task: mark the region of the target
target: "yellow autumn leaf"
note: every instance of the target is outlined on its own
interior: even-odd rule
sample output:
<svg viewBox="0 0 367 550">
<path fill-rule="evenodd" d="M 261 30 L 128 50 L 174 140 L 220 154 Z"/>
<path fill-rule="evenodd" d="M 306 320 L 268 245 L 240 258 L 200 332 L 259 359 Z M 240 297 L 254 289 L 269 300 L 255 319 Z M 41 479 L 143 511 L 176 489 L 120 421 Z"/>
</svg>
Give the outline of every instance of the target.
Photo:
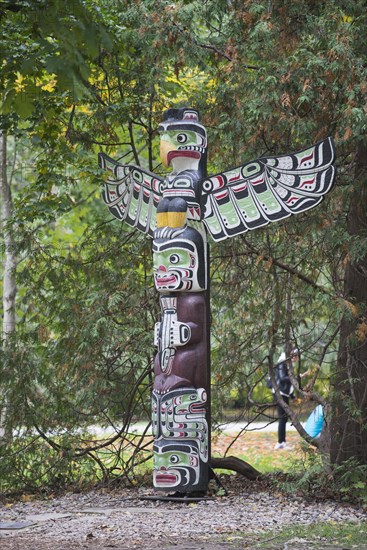
<svg viewBox="0 0 367 550">
<path fill-rule="evenodd" d="M 57 82 L 56 79 L 52 78 L 54 79 L 49 80 L 47 83 L 42 85 L 41 88 L 42 90 L 52 92 L 55 90 Z"/>
<path fill-rule="evenodd" d="M 14 83 L 15 85 L 14 87 L 16 92 L 21 92 L 26 86 L 24 82 L 25 80 L 24 76 L 19 73 L 17 73 L 17 76 Z"/>
<path fill-rule="evenodd" d="M 86 106 L 84 105 L 83 105 L 79 107 L 79 111 L 86 114 L 92 114 L 92 110 Z"/>
</svg>

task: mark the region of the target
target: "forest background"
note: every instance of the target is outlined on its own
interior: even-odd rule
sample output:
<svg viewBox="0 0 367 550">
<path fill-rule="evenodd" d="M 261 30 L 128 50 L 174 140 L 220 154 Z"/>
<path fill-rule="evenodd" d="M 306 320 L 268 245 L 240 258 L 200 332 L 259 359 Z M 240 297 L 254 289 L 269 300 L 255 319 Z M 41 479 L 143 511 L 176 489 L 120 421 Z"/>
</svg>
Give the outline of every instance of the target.
<svg viewBox="0 0 367 550">
<path fill-rule="evenodd" d="M 149 422 L 154 323 L 159 317 L 159 306 L 153 283 L 150 240 L 112 218 L 99 196 L 104 175 L 97 165 L 97 152 L 103 151 L 125 163 L 137 164 L 162 175 L 166 172 L 159 162 L 157 127 L 166 108 L 185 105 L 198 109 L 209 136 L 209 174 L 264 156 L 296 151 L 330 135 L 336 143 L 337 184 L 321 205 L 310 212 L 211 246 L 212 384 L 213 426 L 221 421 L 226 409 L 235 407 L 240 417 L 253 419 L 268 413 L 272 398 L 264 382 L 280 353 L 296 345 L 301 349 L 301 364 L 293 375 L 299 403 L 289 411 L 294 424 L 306 441 L 321 450 L 323 471 L 330 476 L 347 469 L 356 473 L 354 489 L 366 495 L 367 429 L 367 345 L 366 132 L 367 54 L 365 44 L 367 24 L 364 1 L 226 1 L 20 0 L 1 3 L 2 51 L 0 82 L 2 97 L 1 125 L 2 277 L 1 415 L 1 488 L 4 492 L 101 478 L 126 477 L 150 457 L 149 427 L 142 436 L 129 436 L 131 422 L 141 418 Z M 327 421 L 321 441 L 311 440 L 301 426 L 299 412 L 311 410 L 317 404 L 323 404 Z M 111 426 L 113 435 L 106 441 L 93 440 L 86 430 L 91 425 Z M 300 379 L 302 370 L 310 376 Z"/>
</svg>

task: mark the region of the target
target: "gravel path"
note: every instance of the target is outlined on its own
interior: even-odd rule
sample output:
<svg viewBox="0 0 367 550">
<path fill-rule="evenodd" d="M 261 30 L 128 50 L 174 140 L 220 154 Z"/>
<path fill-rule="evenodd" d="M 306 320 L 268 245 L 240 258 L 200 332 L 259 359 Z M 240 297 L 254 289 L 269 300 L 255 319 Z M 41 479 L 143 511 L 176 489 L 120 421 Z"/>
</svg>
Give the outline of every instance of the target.
<svg viewBox="0 0 367 550">
<path fill-rule="evenodd" d="M 275 531 L 287 525 L 304 524 L 311 525 L 316 522 L 367 522 L 367 513 L 356 508 L 331 501 L 323 502 L 308 502 L 300 498 L 289 498 L 242 481 L 235 479 L 228 496 L 191 504 L 142 500 L 145 495 L 152 494 L 151 490 L 123 490 L 111 492 L 99 491 L 77 494 L 69 493 L 59 498 L 2 504 L 0 508 L 0 550 L 31 550 L 121 549 L 134 548 L 195 550 L 240 549 L 256 547 L 256 535 L 265 531 Z M 4 529 L 4 527 L 16 527 L 18 523 L 23 529 Z"/>
</svg>

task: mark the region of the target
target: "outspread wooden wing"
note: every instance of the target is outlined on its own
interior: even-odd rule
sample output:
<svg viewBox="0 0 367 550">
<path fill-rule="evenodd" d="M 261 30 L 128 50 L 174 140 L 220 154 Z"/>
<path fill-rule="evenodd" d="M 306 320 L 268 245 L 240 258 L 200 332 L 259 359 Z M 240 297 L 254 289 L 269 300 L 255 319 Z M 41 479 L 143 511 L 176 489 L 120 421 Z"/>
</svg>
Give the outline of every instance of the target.
<svg viewBox="0 0 367 550">
<path fill-rule="evenodd" d="M 111 174 L 105 183 L 102 195 L 103 199 L 113 216 L 120 220 L 137 229 L 152 236 L 156 225 L 156 210 L 158 202 L 162 195 L 162 187 L 163 179 L 139 167 L 131 165 L 122 165 L 103 153 L 99 153 L 99 163 L 100 167 L 105 169 Z"/>
<path fill-rule="evenodd" d="M 334 182 L 335 170 L 333 164 L 335 156 L 333 142 L 330 137 L 308 148 L 297 153 L 274 157 L 263 157 L 236 168 L 208 178 L 202 182 L 202 215 L 203 221 L 214 240 L 219 241 L 288 217 L 303 212 L 316 206 L 323 200 L 323 196 L 330 190 Z"/>
</svg>

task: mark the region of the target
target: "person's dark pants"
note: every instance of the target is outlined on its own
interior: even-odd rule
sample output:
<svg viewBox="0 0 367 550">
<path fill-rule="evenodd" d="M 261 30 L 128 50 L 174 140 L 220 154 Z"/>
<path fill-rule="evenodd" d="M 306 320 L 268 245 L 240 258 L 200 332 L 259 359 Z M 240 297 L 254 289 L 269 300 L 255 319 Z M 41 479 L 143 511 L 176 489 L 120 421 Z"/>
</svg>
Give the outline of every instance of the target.
<svg viewBox="0 0 367 550">
<path fill-rule="evenodd" d="M 277 404 L 278 426 L 278 443 L 282 443 L 286 441 L 286 425 L 288 418 L 288 416 L 282 407 L 278 404 Z M 284 401 L 288 406 L 289 403 L 289 397 L 287 396 L 282 396 L 282 397 Z"/>
</svg>

